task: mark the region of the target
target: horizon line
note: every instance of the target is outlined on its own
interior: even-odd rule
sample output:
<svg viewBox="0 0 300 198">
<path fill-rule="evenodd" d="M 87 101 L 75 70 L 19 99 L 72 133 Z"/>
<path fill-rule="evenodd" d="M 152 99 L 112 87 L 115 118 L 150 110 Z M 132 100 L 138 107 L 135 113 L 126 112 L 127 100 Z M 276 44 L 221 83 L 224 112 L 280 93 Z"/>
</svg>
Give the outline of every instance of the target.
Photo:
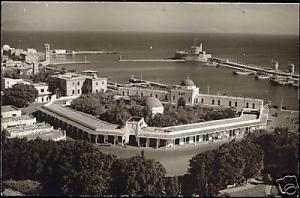
<svg viewBox="0 0 300 198">
<path fill-rule="evenodd" d="M 299 32 L 298 34 L 289 33 L 291 34 L 283 33 L 284 34 L 278 33 L 247 33 L 227 32 L 188 32 L 182 31 L 184 32 L 174 31 L 169 31 L 171 32 L 163 31 L 162 32 L 156 31 L 127 31 L 107 30 L 19 30 L 15 29 L 7 30 L 2 29 L 2 32 L 75 32 L 73 33 L 78 32 L 89 33 L 87 32 L 94 33 L 138 33 L 159 33 L 157 34 L 163 33 L 184 34 L 230 34 L 249 35 L 261 35 L 280 36 L 299 36 Z"/>
</svg>

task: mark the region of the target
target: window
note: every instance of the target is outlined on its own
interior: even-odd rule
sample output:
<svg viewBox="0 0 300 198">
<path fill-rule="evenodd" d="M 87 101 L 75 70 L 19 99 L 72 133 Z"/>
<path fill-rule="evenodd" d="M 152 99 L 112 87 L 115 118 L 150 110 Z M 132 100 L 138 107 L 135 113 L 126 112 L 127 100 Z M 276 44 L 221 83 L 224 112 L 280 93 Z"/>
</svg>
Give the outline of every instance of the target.
<svg viewBox="0 0 300 198">
<path fill-rule="evenodd" d="M 141 97 L 143 97 L 143 93 L 141 93 Z"/>
<path fill-rule="evenodd" d="M 202 103 L 204 103 L 204 99 L 202 97 L 201 102 Z"/>
<path fill-rule="evenodd" d="M 188 99 L 189 103 L 191 100 L 190 96 Z"/>
<path fill-rule="evenodd" d="M 44 98 L 41 98 L 42 102 L 44 102 Z"/>
<path fill-rule="evenodd" d="M 252 109 L 255 109 L 255 103 L 252 104 Z"/>
<path fill-rule="evenodd" d="M 136 92 L 136 95 L 138 95 L 138 92 Z"/>
<path fill-rule="evenodd" d="M 75 84 L 75 82 L 72 82 L 73 87 Z"/>
<path fill-rule="evenodd" d="M 198 103 L 198 97 L 196 100 L 196 103 Z"/>
<path fill-rule="evenodd" d="M 96 86 L 98 86 L 98 82 L 96 82 Z"/>
<path fill-rule="evenodd" d="M 235 107 L 237 107 L 237 100 L 235 103 Z"/>
<path fill-rule="evenodd" d="M 77 85 L 80 85 L 80 82 L 78 82 Z"/>
<path fill-rule="evenodd" d="M 218 105 L 220 105 L 220 100 L 218 100 Z"/>
<path fill-rule="evenodd" d="M 122 93 L 123 97 L 125 94 L 124 90 Z"/>
<path fill-rule="evenodd" d="M 75 94 L 75 90 L 72 90 L 72 94 Z"/>
<path fill-rule="evenodd" d="M 155 97 L 157 98 L 158 97 L 156 93 Z"/>
<path fill-rule="evenodd" d="M 13 117 L 17 115 L 16 114 L 12 114 Z"/>
<path fill-rule="evenodd" d="M 78 94 L 80 94 L 80 90 L 78 90 Z"/>
<path fill-rule="evenodd" d="M 173 100 L 175 100 L 175 96 L 173 96 Z"/>
<path fill-rule="evenodd" d="M 215 102 L 213 98 L 212 100 L 212 104 L 214 105 L 214 101 Z"/>
<path fill-rule="evenodd" d="M 168 98 L 166 94 L 165 96 L 165 100 L 168 100 Z"/>
<path fill-rule="evenodd" d="M 229 106 L 231 107 L 231 103 L 232 104 L 230 100 L 229 102 Z"/>
<path fill-rule="evenodd" d="M 98 93 L 98 90 L 96 88 L 96 93 Z"/>
<path fill-rule="evenodd" d="M 43 93 L 44 91 L 44 89 L 39 90 Z"/>
<path fill-rule="evenodd" d="M 247 101 L 246 106 L 246 108 L 249 108 L 249 103 Z"/>
<path fill-rule="evenodd" d="M 129 91 L 127 91 L 127 96 L 129 96 Z"/>
<path fill-rule="evenodd" d="M 151 92 L 150 97 L 152 97 L 153 96 Z"/>
</svg>

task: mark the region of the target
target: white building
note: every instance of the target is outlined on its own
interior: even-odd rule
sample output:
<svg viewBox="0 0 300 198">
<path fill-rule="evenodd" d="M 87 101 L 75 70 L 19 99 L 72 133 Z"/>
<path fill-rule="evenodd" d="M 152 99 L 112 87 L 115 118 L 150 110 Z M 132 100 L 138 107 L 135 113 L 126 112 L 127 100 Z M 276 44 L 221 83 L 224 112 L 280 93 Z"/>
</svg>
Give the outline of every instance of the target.
<svg viewBox="0 0 300 198">
<path fill-rule="evenodd" d="M 179 99 L 182 98 L 184 99 L 187 105 L 197 105 L 216 106 L 214 107 L 220 106 L 225 107 L 234 108 L 238 111 L 242 111 L 243 108 L 257 109 L 261 108 L 263 104 L 263 100 L 259 99 L 240 97 L 227 96 L 206 94 L 199 93 L 199 89 L 194 83 L 191 79 L 187 78 L 182 81 L 180 85 L 174 86 L 171 88 L 167 88 L 163 90 L 159 89 L 148 88 L 130 87 L 120 87 L 117 91 L 118 94 L 122 96 L 133 96 L 135 95 L 143 97 L 154 97 L 158 99 L 162 102 L 170 102 L 177 105 Z"/>
<path fill-rule="evenodd" d="M 51 92 L 49 92 L 48 88 L 48 84 L 44 83 L 34 83 L 33 85 L 38 91 L 38 96 L 35 101 L 36 102 L 42 103 L 45 102 L 49 102 L 55 100 L 56 100 L 56 94 L 54 94 Z"/>
<path fill-rule="evenodd" d="M 163 106 L 159 100 L 160 99 L 158 99 L 154 97 L 147 97 L 144 102 L 144 105 L 150 108 L 151 111 L 153 116 L 158 113 L 161 114 L 163 114 L 164 111 L 164 107 Z"/>
<path fill-rule="evenodd" d="M 36 123 L 36 118 L 31 115 L 21 115 L 21 110 L 20 110 L 13 106 L 7 105 L 9 106 L 2 106 L 1 111 L 1 133 L 3 130 L 3 132 L 7 138 L 21 138 L 34 139 L 39 137 L 40 138 L 46 140 L 50 140 L 57 141 L 66 139 L 66 135 L 64 131 L 58 130 L 54 130 L 52 126 L 48 124 L 44 123 Z"/>
<path fill-rule="evenodd" d="M 106 92 L 107 88 L 107 78 L 101 78 L 96 76 L 98 75 L 95 74 L 87 75 L 72 73 L 65 73 L 67 74 L 63 74 L 55 75 L 51 76 L 49 84 L 49 91 L 55 92 L 53 91 L 58 90 L 62 96 L 67 96 L 80 95 L 84 93 L 91 93 Z"/>
<path fill-rule="evenodd" d="M 17 108 L 11 105 L 7 105 L 5 106 L 1 106 L 1 118 L 5 118 L 12 117 L 21 116 L 21 110 L 20 110 Z"/>
<path fill-rule="evenodd" d="M 1 81 L 1 85 L 3 90 L 9 88 L 11 88 L 13 85 L 22 83 L 25 84 L 29 85 L 33 83 L 31 80 L 25 79 L 18 79 L 6 78 L 2 78 Z"/>
</svg>

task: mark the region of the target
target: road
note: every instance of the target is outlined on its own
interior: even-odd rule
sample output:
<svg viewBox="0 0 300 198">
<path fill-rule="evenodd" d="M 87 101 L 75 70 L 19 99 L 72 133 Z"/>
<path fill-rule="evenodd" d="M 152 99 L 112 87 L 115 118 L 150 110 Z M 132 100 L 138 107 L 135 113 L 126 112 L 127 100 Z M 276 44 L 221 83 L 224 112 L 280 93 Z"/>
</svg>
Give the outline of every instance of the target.
<svg viewBox="0 0 300 198">
<path fill-rule="evenodd" d="M 197 154 L 203 152 L 217 148 L 221 145 L 230 141 L 231 140 L 225 139 L 226 140 L 221 140 L 211 143 L 202 143 L 195 146 L 194 144 L 183 146 L 178 146 L 174 149 L 170 148 L 161 148 L 157 149 L 149 148 L 140 148 L 128 146 L 126 148 L 118 146 L 105 147 L 96 145 L 104 153 L 111 154 L 115 155 L 120 158 L 129 158 L 137 155 L 141 155 L 141 151 L 144 150 L 144 156 L 148 159 L 154 159 L 162 163 L 166 170 L 167 171 L 166 176 L 177 176 L 186 174 L 188 172 L 188 168 L 189 160 Z M 240 138 L 236 140 L 240 140 Z"/>
</svg>

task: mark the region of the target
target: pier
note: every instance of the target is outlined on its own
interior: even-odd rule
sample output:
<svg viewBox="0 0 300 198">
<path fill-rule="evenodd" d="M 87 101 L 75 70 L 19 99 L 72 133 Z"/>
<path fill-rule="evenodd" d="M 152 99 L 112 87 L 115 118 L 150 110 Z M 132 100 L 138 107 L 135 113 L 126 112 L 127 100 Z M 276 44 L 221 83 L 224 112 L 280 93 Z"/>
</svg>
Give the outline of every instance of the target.
<svg viewBox="0 0 300 198">
<path fill-rule="evenodd" d="M 269 74 L 271 74 L 279 76 L 288 77 L 292 77 L 298 79 L 299 79 L 299 75 L 297 74 L 290 73 L 279 71 L 272 70 L 268 70 L 264 68 L 253 66 L 247 65 L 226 61 L 220 63 L 217 65 L 227 67 L 232 69 L 243 70 L 248 70 L 256 72 L 261 72 Z"/>
<path fill-rule="evenodd" d="M 78 54 L 115 54 L 118 52 L 112 51 L 76 51 L 72 53 L 75 55 Z"/>
<path fill-rule="evenodd" d="M 183 59 L 139 59 L 141 60 L 135 59 L 137 60 L 133 59 L 129 60 L 122 59 L 118 61 L 121 62 L 183 62 L 187 61 Z"/>
<path fill-rule="evenodd" d="M 90 63 L 90 61 L 70 61 L 68 62 L 61 62 L 51 63 L 48 65 L 55 65 L 70 64 L 83 64 Z"/>
</svg>

